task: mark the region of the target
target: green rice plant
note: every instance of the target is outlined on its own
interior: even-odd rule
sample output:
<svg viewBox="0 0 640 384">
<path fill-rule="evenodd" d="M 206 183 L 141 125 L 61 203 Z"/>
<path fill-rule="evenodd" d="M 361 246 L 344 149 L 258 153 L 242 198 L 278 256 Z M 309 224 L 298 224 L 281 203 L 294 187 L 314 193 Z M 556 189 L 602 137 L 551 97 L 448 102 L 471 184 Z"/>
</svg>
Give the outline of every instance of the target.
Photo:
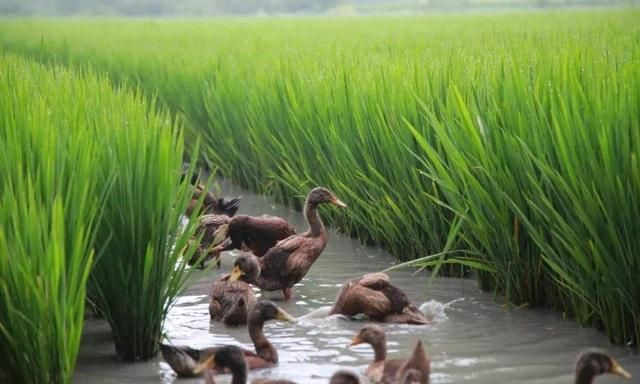
<svg viewBox="0 0 640 384">
<path fill-rule="evenodd" d="M 49 71 L 39 65 L 11 56 L 1 56 L 0 64 L 0 167 L 3 171 L 0 175 L 0 357 L 0 381 L 16 383 L 68 383 L 71 379 L 79 346 L 84 316 L 85 286 L 93 261 L 92 245 L 96 219 L 101 207 L 100 196 L 105 195 L 97 188 L 98 181 L 94 176 L 94 155 L 99 148 L 87 126 L 91 123 L 83 119 L 95 100 L 71 99 L 70 92 L 92 88 L 96 82 L 90 78 L 86 85 L 71 72 L 59 68 Z"/>
<path fill-rule="evenodd" d="M 183 154 L 182 133 L 174 127 L 167 115 L 151 113 L 154 107 L 140 97 L 136 97 L 134 102 L 110 112 L 109 118 L 113 125 L 107 139 L 110 150 L 103 152 L 96 162 L 96 172 L 100 179 L 115 168 L 116 174 L 105 202 L 105 210 L 97 227 L 96 246 L 102 252 L 92 272 L 89 283 L 89 295 L 111 326 L 117 354 L 123 359 L 129 361 L 147 360 L 156 355 L 163 321 L 173 301 L 180 292 L 191 270 L 186 264 L 195 248 L 186 248 L 187 241 L 193 233 L 195 220 L 191 220 L 186 229 L 181 230 L 181 216 L 191 198 L 190 176 L 180 183 Z M 186 249 L 184 257 L 181 252 Z"/>
</svg>

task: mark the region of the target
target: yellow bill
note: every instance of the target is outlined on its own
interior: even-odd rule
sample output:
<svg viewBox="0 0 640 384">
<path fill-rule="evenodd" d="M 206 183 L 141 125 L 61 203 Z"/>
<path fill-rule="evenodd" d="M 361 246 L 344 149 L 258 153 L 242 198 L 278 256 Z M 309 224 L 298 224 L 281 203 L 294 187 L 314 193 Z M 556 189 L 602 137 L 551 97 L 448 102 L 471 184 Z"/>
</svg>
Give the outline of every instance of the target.
<svg viewBox="0 0 640 384">
<path fill-rule="evenodd" d="M 276 319 L 278 320 L 285 321 L 293 323 L 296 323 L 297 321 L 298 320 L 283 310 L 282 309 L 278 309 L 278 314 L 277 312 Z"/>
<path fill-rule="evenodd" d="M 623 377 L 627 379 L 631 379 L 632 377 L 630 373 L 629 373 L 620 366 L 616 361 L 612 359 L 611 372 L 613 374 L 615 374 Z"/>
<path fill-rule="evenodd" d="M 351 346 L 357 345 L 363 343 L 363 340 L 358 336 L 360 335 L 357 335 L 353 337 L 351 343 L 348 345 Z"/>
<path fill-rule="evenodd" d="M 238 266 L 235 266 L 229 278 L 229 282 L 234 282 L 238 280 L 239 280 L 240 277 L 245 274 Z"/>
<path fill-rule="evenodd" d="M 340 200 L 338 198 L 334 197 L 330 202 L 332 204 L 342 208 L 346 208 L 348 206 Z"/>
<path fill-rule="evenodd" d="M 194 375 L 195 374 L 199 374 L 203 372 L 207 369 L 211 369 L 215 368 L 215 357 L 216 356 L 212 355 L 206 359 L 202 362 L 197 365 L 196 366 L 193 370 Z"/>
</svg>

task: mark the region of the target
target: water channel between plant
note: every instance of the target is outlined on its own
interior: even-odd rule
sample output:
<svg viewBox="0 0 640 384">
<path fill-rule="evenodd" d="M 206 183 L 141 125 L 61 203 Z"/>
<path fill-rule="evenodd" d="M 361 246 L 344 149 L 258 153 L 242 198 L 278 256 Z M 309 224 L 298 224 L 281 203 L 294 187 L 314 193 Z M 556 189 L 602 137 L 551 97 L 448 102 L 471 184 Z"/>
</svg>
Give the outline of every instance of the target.
<svg viewBox="0 0 640 384">
<path fill-rule="evenodd" d="M 605 335 L 593 329 L 580 328 L 573 320 L 564 320 L 559 312 L 543 310 L 506 310 L 488 294 L 479 291 L 473 279 L 436 278 L 429 288 L 426 273 L 415 274 L 411 269 L 389 272 L 393 283 L 402 288 L 416 305 L 429 302 L 430 313 L 440 316 L 442 310 L 446 316 L 430 326 L 386 325 L 389 358 L 407 356 L 419 338 L 423 341 L 432 360 L 431 383 L 531 383 L 540 384 L 573 383 L 574 362 L 578 352 L 588 347 L 603 347 L 625 367 L 634 377 L 631 382 L 640 381 L 640 357 L 623 348 L 609 345 Z M 285 378 L 301 383 L 326 383 L 334 371 L 345 368 L 362 373 L 374 356 L 370 346 L 347 347 L 352 337 L 366 322 L 345 320 L 338 318 L 306 318 L 295 324 L 272 322 L 266 324 L 264 331 L 279 353 L 280 363 L 276 367 L 251 373 L 251 377 Z M 331 231 L 328 246 L 307 275 L 294 289 L 294 298 L 289 302 L 281 302 L 281 292 L 267 293 L 261 297 L 277 299 L 276 303 L 294 316 L 299 317 L 331 304 L 343 282 L 364 273 L 383 270 L 398 262 L 380 248 L 360 246 L 358 241 Z M 222 268 L 196 273 L 189 287 L 170 312 L 165 324 L 165 331 L 172 343 L 201 347 L 224 344 L 235 344 L 254 349 L 245 328 L 233 328 L 209 322 L 208 297 L 211 282 L 231 270 L 235 252 L 228 252 L 222 256 Z M 132 364 L 117 362 L 108 326 L 104 320 L 87 320 L 73 383 L 202 383 L 203 379 L 177 379 L 160 355 L 150 362 Z M 301 213 L 274 203 L 269 199 L 223 182 L 222 189 L 226 196 L 242 195 L 242 201 L 239 213 L 255 215 L 268 214 L 284 217 L 300 232 L 307 228 Z M 601 376 L 596 383 L 622 383 L 628 382 L 616 376 Z M 217 382 L 229 383 L 230 375 L 217 377 Z"/>
</svg>

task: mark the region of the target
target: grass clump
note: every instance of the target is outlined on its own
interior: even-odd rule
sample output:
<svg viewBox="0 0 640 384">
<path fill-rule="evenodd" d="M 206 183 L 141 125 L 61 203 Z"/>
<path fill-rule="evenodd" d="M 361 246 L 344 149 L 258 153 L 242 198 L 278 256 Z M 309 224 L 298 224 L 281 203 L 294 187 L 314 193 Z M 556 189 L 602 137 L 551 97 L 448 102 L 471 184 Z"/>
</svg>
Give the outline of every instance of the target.
<svg viewBox="0 0 640 384">
<path fill-rule="evenodd" d="M 0 166 L 3 170 L 0 178 L 0 320 L 0 381 L 27 383 L 70 383 L 81 335 L 87 295 L 110 322 L 117 352 L 124 360 L 145 360 L 155 355 L 163 319 L 189 274 L 186 261 L 193 250 L 184 247 L 194 229 L 192 225 L 181 228 L 180 216 L 190 199 L 189 174 L 182 182 L 183 134 L 166 113 L 159 112 L 141 96 L 122 90 L 115 90 L 107 80 L 92 73 L 76 72 L 56 66 L 50 68 L 4 54 L 0 59 Z M 183 249 L 187 258 L 180 258 Z"/>
<path fill-rule="evenodd" d="M 63 83 L 67 92 L 84 88 L 83 81 L 70 72 L 58 69 L 49 72 L 41 66 L 12 56 L 1 56 L 0 65 L 0 167 L 3 171 L 0 175 L 0 357 L 0 381 L 18 383 L 70 383 L 80 340 L 84 313 L 86 282 L 94 260 L 92 248 L 96 219 L 101 207 L 98 180 L 93 176 L 94 154 L 99 148 L 85 121 L 76 118 L 84 115 L 90 102 L 73 102 L 59 90 Z"/>
</svg>

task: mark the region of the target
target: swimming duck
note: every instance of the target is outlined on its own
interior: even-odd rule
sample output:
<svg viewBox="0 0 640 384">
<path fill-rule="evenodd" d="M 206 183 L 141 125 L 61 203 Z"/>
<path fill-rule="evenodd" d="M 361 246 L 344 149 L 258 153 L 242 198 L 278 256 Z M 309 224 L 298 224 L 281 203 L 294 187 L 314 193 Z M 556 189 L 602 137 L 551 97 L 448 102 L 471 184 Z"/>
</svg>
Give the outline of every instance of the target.
<svg viewBox="0 0 640 384">
<path fill-rule="evenodd" d="M 230 217 L 234 216 L 239 207 L 241 197 L 226 199 L 228 198 L 216 198 L 212 192 L 206 190 L 205 186 L 199 182 L 199 175 L 194 174 L 191 179 L 191 183 L 193 190 L 192 198 L 187 207 L 185 213 L 190 218 L 196 206 L 198 199 L 204 194 L 205 194 L 200 212 L 204 214 L 222 214 Z M 185 174 L 181 175 L 184 179 Z"/>
<path fill-rule="evenodd" d="M 386 360 L 386 338 L 384 330 L 373 323 L 362 328 L 356 336 L 354 337 L 350 346 L 366 343 L 370 344 L 373 348 L 374 352 L 374 361 L 366 368 L 366 374 L 371 382 L 389 384 L 398 382 L 408 370 L 413 369 L 420 373 L 419 384 L 428 384 L 430 372 L 430 360 L 419 339 L 412 353 L 408 359 L 404 360 L 400 359 Z"/>
<path fill-rule="evenodd" d="M 271 320 L 279 320 L 291 322 L 296 322 L 296 319 L 291 316 L 281 309 L 271 301 L 262 300 L 257 302 L 249 312 L 248 321 L 248 330 L 256 351 L 243 350 L 249 369 L 258 369 L 274 365 L 278 363 L 278 355 L 276 350 L 263 333 L 263 328 L 264 322 Z M 182 377 L 190 377 L 199 375 L 201 373 L 195 371 L 196 366 L 205 359 L 215 353 L 220 347 L 211 347 L 200 350 L 193 349 L 187 346 L 175 346 L 164 344 L 160 344 L 161 350 L 164 359 L 177 374 Z"/>
<path fill-rule="evenodd" d="M 359 278 L 350 281 L 344 285 L 337 296 L 335 303 L 329 314 L 341 314 L 349 316 L 354 316 L 358 314 L 366 314 L 370 320 L 381 322 L 417 324 L 427 324 L 431 323 L 418 308 L 412 305 L 402 290 L 391 284 L 389 276 L 385 273 L 379 272 L 366 274 Z"/>
<path fill-rule="evenodd" d="M 196 369 L 197 372 L 205 372 L 205 384 L 215 384 L 214 371 L 230 370 L 232 376 L 231 384 L 247 384 L 248 368 L 243 350 L 236 346 L 228 345 L 220 348 L 213 354 L 205 359 Z M 295 384 L 294 382 L 286 380 L 275 380 L 262 379 L 251 382 L 254 384 Z"/>
<path fill-rule="evenodd" d="M 249 251 L 258 257 L 262 256 L 279 241 L 284 239 L 296 233 L 294 228 L 285 220 L 279 217 L 263 215 L 258 217 L 245 215 L 239 215 L 232 218 L 228 227 L 228 236 L 221 244 L 216 247 L 215 252 L 220 252 L 232 249 L 243 249 Z"/>
<path fill-rule="evenodd" d="M 346 370 L 339 370 L 333 374 L 330 380 L 329 384 L 362 384 L 362 382 L 357 375 L 350 371 Z"/>
<path fill-rule="evenodd" d="M 255 296 L 252 288 L 247 281 L 253 281 L 260 272 L 258 264 L 253 256 L 247 253 L 243 253 L 235 259 L 233 272 L 222 277 L 213 283 L 210 296 L 209 311 L 211 319 L 216 321 L 220 321 L 227 325 L 238 325 L 247 324 L 248 313 L 255 304 Z"/>
<path fill-rule="evenodd" d="M 199 260 L 199 268 L 204 268 L 205 262 L 213 258 L 217 258 L 217 266 L 220 267 L 220 252 L 216 250 L 216 246 L 223 242 L 227 236 L 229 224 L 231 220 L 230 216 L 219 214 L 205 214 L 200 217 L 198 225 L 194 232 L 194 237 L 189 241 L 189 245 L 201 236 L 200 240 L 192 257 L 188 262 L 190 266 L 195 264 Z M 203 259 L 202 255 L 206 255 Z"/>
<path fill-rule="evenodd" d="M 291 298 L 291 288 L 303 278 L 326 246 L 328 239 L 327 231 L 317 212 L 317 206 L 326 202 L 343 208 L 347 206 L 331 192 L 323 187 L 315 187 L 307 196 L 304 207 L 304 215 L 310 227 L 306 232 L 292 236 L 280 241 L 273 247 L 259 260 L 261 272 L 254 284 L 266 291 L 273 291 L 282 290 L 286 301 Z"/>
<path fill-rule="evenodd" d="M 593 383 L 596 376 L 607 373 L 615 374 L 623 377 L 627 379 L 631 379 L 631 375 L 626 371 L 611 357 L 603 351 L 596 349 L 589 349 L 579 354 L 576 365 L 575 380 L 575 384 L 589 384 Z"/>
</svg>

